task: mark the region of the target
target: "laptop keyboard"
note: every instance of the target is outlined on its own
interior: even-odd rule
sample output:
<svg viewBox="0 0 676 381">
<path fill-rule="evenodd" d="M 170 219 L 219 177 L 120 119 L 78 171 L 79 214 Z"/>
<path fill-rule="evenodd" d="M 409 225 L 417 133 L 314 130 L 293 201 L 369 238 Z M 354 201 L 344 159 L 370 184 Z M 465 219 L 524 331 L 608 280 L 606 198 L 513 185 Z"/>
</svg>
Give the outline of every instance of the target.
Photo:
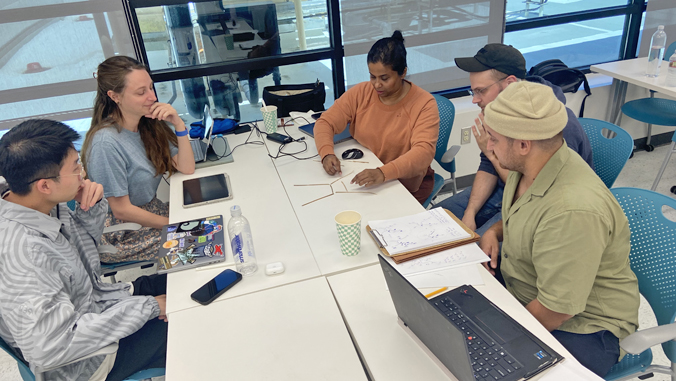
<svg viewBox="0 0 676 381">
<path fill-rule="evenodd" d="M 205 156 L 204 148 L 207 144 L 203 143 L 201 139 L 191 139 L 190 141 L 194 156 L 195 163 L 196 162 L 203 161 Z"/>
<path fill-rule="evenodd" d="M 475 380 L 499 380 L 510 375 L 523 367 L 498 344 L 488 336 L 479 333 L 480 331 L 473 322 L 465 316 L 460 308 L 450 298 L 446 297 L 438 300 L 434 303 L 446 317 L 462 331 L 464 335 L 468 352 L 473 370 Z"/>
</svg>

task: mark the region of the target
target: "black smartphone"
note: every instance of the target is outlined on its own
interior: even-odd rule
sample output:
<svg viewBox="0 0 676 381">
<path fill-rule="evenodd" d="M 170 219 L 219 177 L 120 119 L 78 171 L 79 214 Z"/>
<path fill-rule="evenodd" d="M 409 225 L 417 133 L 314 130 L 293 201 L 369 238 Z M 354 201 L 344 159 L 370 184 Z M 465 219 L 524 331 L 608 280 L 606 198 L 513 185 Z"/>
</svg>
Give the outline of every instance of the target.
<svg viewBox="0 0 676 381">
<path fill-rule="evenodd" d="M 293 139 L 289 136 L 277 133 L 272 133 L 267 135 L 267 139 L 283 144 L 289 143 L 293 141 Z"/>
<path fill-rule="evenodd" d="M 318 120 L 321 116 L 323 112 L 318 112 L 320 113 L 315 113 L 310 116 L 315 120 Z"/>
<path fill-rule="evenodd" d="M 242 279 L 242 275 L 239 273 L 230 269 L 226 269 L 200 288 L 191 294 L 191 298 L 202 305 L 207 305 L 217 298 L 219 296 L 232 287 Z"/>
</svg>

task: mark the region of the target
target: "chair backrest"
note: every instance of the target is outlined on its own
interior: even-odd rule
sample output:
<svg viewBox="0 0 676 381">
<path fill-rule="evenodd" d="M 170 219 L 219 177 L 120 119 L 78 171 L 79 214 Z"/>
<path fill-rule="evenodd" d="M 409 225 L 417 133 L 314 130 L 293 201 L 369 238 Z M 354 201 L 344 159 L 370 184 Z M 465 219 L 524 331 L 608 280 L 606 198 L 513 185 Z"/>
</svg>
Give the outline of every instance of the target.
<svg viewBox="0 0 676 381">
<path fill-rule="evenodd" d="M 674 41 L 666 48 L 665 53 L 663 58 L 665 61 L 669 61 L 670 58 L 676 50 L 676 41 Z"/>
<path fill-rule="evenodd" d="M 442 168 L 450 173 L 455 173 L 455 161 L 448 163 L 442 163 L 441 159 L 448 148 L 448 143 L 454 120 L 455 114 L 455 108 L 452 102 L 448 99 L 439 95 L 433 95 L 437 103 L 440 118 L 439 135 L 436 147 L 435 157 L 434 158 Z"/>
<path fill-rule="evenodd" d="M 662 211 L 664 205 L 676 210 L 676 200 L 656 192 L 644 189 L 619 187 L 611 190 L 621 206 L 628 219 L 631 235 L 631 246 L 630 257 L 631 267 L 638 279 L 640 292 L 650 304 L 660 325 L 672 323 L 676 317 L 676 223 L 666 218 Z M 663 349 L 671 362 L 676 362 L 676 345 L 671 341 L 663 344 Z"/>
<path fill-rule="evenodd" d="M 592 150 L 595 171 L 609 189 L 610 189 L 632 153 L 634 144 L 632 138 L 625 130 L 614 124 L 597 119 L 585 118 L 578 118 L 590 142 Z M 615 136 L 611 138 L 607 138 L 603 133 L 604 128 L 613 132 Z"/>
<path fill-rule="evenodd" d="M 13 348 L 8 345 L 4 340 L 5 339 L 0 338 L 0 348 L 10 355 L 17 363 L 18 368 L 19 366 L 19 371 L 24 381 L 35 381 L 35 377 L 30 369 L 23 359 L 18 356 L 17 355 Z"/>
</svg>

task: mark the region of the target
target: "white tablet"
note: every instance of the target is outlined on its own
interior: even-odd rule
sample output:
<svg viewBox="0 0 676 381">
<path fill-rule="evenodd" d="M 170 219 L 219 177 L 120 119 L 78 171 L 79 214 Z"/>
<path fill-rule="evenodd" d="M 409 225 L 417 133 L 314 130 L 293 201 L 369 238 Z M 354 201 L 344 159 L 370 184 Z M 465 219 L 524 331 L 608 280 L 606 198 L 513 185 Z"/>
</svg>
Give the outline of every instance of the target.
<svg viewBox="0 0 676 381">
<path fill-rule="evenodd" d="M 186 180 L 183 181 L 183 207 L 185 208 L 232 199 L 233 196 L 228 174 L 219 174 L 205 177 Z"/>
</svg>

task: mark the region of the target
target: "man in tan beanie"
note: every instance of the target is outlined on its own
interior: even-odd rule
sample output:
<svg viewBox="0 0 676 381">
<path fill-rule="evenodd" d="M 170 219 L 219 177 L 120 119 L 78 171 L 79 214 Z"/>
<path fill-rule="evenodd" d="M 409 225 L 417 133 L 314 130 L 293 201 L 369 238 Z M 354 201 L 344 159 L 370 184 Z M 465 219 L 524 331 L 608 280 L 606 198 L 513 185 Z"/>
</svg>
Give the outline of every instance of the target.
<svg viewBox="0 0 676 381">
<path fill-rule="evenodd" d="M 567 120 L 565 106 L 557 100 L 549 87 L 529 82 L 519 82 L 511 85 L 486 107 L 481 119 L 489 137 L 488 145 L 498 159 L 500 166 L 510 171 L 505 184 L 502 207 L 502 223 L 496 223 L 481 237 L 480 246 L 492 258 L 487 267 L 491 272 L 496 268 L 498 256 L 502 255 L 500 268 L 508 290 L 585 366 L 602 377 L 620 358 L 619 340 L 634 332 L 638 324 L 639 297 L 637 280 L 629 265 L 630 235 L 627 218 L 612 194 L 584 160 L 564 143 L 562 132 Z"/>
<path fill-rule="evenodd" d="M 545 84 L 551 88 L 558 99 L 565 103 L 566 98 L 560 88 L 538 76 L 526 76 L 526 60 L 520 52 L 512 46 L 498 43 L 488 43 L 472 57 L 459 57 L 454 60 L 458 68 L 468 73 L 471 86 L 472 103 L 476 104 L 482 110 L 512 83 L 523 81 Z M 500 220 L 503 190 L 507 172 L 499 167 L 494 156 L 486 146 L 487 135 L 479 123 L 473 130 L 476 142 L 481 150 L 479 167 L 471 186 L 453 196 L 441 201 L 435 205 L 449 210 L 471 228 L 481 235 L 496 222 Z M 563 131 L 567 145 L 576 151 L 593 168 L 593 159 L 590 142 L 572 110 L 566 109 L 569 121 Z"/>
</svg>

